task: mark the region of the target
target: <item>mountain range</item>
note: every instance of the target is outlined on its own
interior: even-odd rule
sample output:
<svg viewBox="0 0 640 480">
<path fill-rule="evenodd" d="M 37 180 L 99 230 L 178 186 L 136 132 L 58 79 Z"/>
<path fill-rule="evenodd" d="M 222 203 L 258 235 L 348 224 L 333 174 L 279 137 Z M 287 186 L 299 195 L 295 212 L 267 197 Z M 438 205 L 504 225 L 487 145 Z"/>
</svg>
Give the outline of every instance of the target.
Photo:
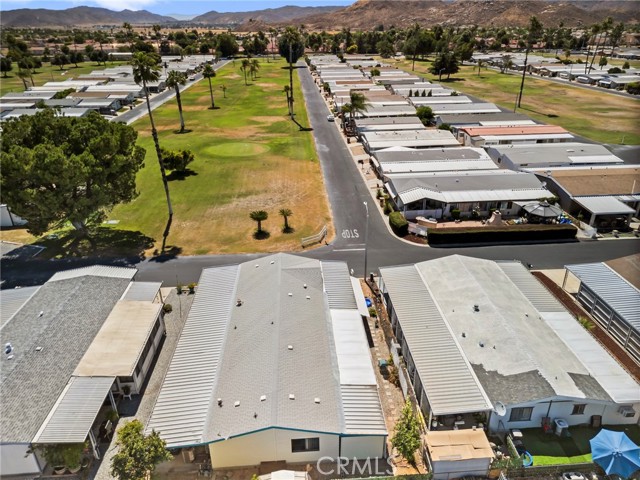
<svg viewBox="0 0 640 480">
<path fill-rule="evenodd" d="M 189 19 L 182 15 L 170 16 L 160 15 L 144 10 L 137 11 L 125 10 L 118 12 L 102 8 L 81 6 L 63 10 L 37 9 L 17 9 L 2 12 L 1 23 L 3 27 L 56 27 L 109 25 L 118 26 L 125 22 L 135 25 L 168 24 L 177 22 L 222 27 L 231 27 L 243 31 L 293 24 L 304 24 L 308 30 L 335 30 L 343 28 L 360 29 L 371 29 L 379 25 L 404 27 L 417 22 L 423 26 L 446 25 L 513 26 L 526 26 L 531 16 L 536 15 L 546 26 L 556 26 L 562 23 L 566 26 L 592 25 L 611 15 L 614 20 L 637 24 L 640 20 L 640 10 L 636 1 L 614 0 L 593 1 L 588 0 L 359 0 L 347 7 L 307 7 L 289 6 L 245 12 L 234 12 L 224 13 L 211 11 Z"/>
</svg>

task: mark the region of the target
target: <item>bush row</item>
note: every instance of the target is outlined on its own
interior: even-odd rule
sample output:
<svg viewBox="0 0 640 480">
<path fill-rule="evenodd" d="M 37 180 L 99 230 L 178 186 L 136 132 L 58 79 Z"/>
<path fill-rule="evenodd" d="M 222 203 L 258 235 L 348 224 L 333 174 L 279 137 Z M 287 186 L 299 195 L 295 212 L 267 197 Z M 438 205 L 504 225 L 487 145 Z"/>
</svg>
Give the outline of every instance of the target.
<svg viewBox="0 0 640 480">
<path fill-rule="evenodd" d="M 575 238 L 578 229 L 572 225 L 514 225 L 507 227 L 479 227 L 428 229 L 427 239 L 429 244 L 434 245 L 458 244 L 471 243 L 484 243 L 518 241 L 545 240 L 558 240 Z"/>
<path fill-rule="evenodd" d="M 391 227 L 395 234 L 402 237 L 408 235 L 408 223 L 401 212 L 394 211 L 389 214 L 389 223 Z"/>
</svg>

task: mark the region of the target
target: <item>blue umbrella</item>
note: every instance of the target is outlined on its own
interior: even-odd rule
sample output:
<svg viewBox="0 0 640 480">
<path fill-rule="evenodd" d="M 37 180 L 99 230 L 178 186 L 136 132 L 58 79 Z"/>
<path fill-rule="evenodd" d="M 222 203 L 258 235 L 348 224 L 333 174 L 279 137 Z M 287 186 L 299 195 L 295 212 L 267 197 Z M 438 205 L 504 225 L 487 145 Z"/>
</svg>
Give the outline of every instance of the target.
<svg viewBox="0 0 640 480">
<path fill-rule="evenodd" d="M 597 463 L 604 469 L 607 474 L 617 474 L 625 478 L 629 477 L 636 471 L 640 469 L 640 448 L 631 441 L 624 432 L 620 432 L 603 429 L 595 437 L 590 440 L 593 461 Z"/>
</svg>

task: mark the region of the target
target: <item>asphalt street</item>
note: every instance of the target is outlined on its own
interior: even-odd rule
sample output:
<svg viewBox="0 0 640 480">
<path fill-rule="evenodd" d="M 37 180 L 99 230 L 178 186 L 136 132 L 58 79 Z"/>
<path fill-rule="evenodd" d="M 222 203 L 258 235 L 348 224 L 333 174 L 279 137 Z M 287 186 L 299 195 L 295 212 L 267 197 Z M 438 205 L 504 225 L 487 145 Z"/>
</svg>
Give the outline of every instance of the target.
<svg viewBox="0 0 640 480">
<path fill-rule="evenodd" d="M 640 239 L 591 240 L 562 243 L 473 246 L 457 248 L 433 248 L 408 244 L 392 236 L 385 226 L 386 218 L 380 214 L 343 140 L 336 124 L 325 119 L 329 112 L 307 68 L 298 68 L 298 70 L 328 194 L 336 232 L 335 240 L 328 244 L 300 253 L 311 258 L 345 261 L 357 276 L 363 276 L 366 253 L 369 272 L 375 272 L 380 266 L 401 265 L 457 254 L 494 260 L 519 260 L 536 268 L 560 268 L 567 264 L 604 261 L 640 252 Z M 259 257 L 263 254 L 245 254 L 241 255 L 209 255 L 142 259 L 138 258 L 106 259 L 87 258 L 44 261 L 36 258 L 25 260 L 22 256 L 15 259 L 3 259 L 0 274 L 3 288 L 41 284 L 57 271 L 93 264 L 130 265 L 138 268 L 137 281 L 162 281 L 167 286 L 197 282 L 203 268 L 244 262 Z M 637 148 L 622 148 L 627 156 L 637 158 Z M 367 237 L 367 219 L 364 201 L 369 202 L 368 242 Z M 297 99 L 298 108 L 302 108 L 301 99 Z"/>
<path fill-rule="evenodd" d="M 123 123 L 129 125 L 148 114 L 146 102 L 142 102 L 142 103 L 118 116 L 113 118 L 112 121 Z M 164 91 L 150 99 L 151 110 L 154 110 L 168 101 L 175 97 L 175 90 L 172 88 L 167 88 Z M 202 74 L 198 73 L 195 77 L 194 81 L 189 81 L 183 86 L 179 88 L 181 92 L 189 88 L 203 78 Z M 213 69 L 217 70 L 227 64 L 230 60 L 224 60 L 213 65 Z"/>
</svg>

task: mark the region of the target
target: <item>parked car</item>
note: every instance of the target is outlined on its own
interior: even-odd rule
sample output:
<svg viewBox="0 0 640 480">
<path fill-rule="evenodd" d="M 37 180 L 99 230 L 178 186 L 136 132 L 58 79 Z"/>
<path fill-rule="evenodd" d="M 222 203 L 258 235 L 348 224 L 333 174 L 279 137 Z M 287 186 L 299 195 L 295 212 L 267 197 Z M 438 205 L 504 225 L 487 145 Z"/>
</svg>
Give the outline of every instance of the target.
<svg viewBox="0 0 640 480">
<path fill-rule="evenodd" d="M 562 480 L 586 480 L 586 478 L 584 474 L 577 472 L 566 472 L 562 474 Z"/>
<path fill-rule="evenodd" d="M 331 114 L 327 116 L 327 120 L 330 122 L 334 122 L 335 120 L 335 119 L 334 115 Z"/>
</svg>

